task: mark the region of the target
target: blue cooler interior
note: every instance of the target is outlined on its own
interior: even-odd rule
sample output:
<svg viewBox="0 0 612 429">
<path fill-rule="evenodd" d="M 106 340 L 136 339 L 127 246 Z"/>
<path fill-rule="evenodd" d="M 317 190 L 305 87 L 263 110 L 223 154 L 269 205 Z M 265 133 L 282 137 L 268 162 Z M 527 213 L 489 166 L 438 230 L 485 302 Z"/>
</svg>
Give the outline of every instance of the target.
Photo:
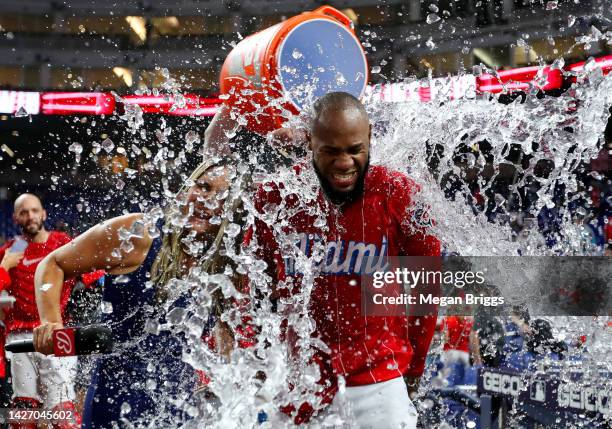
<svg viewBox="0 0 612 429">
<path fill-rule="evenodd" d="M 367 63 L 359 42 L 347 28 L 340 24 L 333 21 L 322 19 L 316 19 L 304 22 L 293 28 L 283 41 L 278 53 L 278 64 L 280 83 L 294 105 L 300 110 L 309 105 L 316 99 L 331 91 L 343 91 L 360 98 L 365 90 L 367 75 Z"/>
</svg>

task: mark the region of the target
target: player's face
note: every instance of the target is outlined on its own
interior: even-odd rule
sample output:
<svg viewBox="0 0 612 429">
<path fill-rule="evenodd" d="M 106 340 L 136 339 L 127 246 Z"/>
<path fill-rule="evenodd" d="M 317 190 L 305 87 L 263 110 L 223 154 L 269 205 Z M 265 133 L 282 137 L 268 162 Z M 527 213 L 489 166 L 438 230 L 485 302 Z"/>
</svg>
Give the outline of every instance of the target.
<svg viewBox="0 0 612 429">
<path fill-rule="evenodd" d="M 44 222 L 47 217 L 47 213 L 43 208 L 39 199 L 34 196 L 22 196 L 19 200 L 15 207 L 14 218 L 15 222 L 22 230 L 23 234 L 32 236 L 35 235 L 44 228 Z"/>
<path fill-rule="evenodd" d="M 333 197 L 341 200 L 357 190 L 362 182 L 365 175 L 369 159 L 370 134 L 370 125 L 366 117 L 357 110 L 331 112 L 315 124 L 310 135 L 310 143 L 313 154 L 314 166 L 323 187 L 327 191 L 331 191 Z"/>
<path fill-rule="evenodd" d="M 204 172 L 187 191 L 186 204 L 182 208 L 183 214 L 188 216 L 188 221 L 187 228 L 199 234 L 213 234 L 218 230 L 219 225 L 215 223 L 211 223 L 211 218 L 222 215 L 223 206 L 230 184 L 230 175 L 231 169 L 225 166 L 215 166 Z"/>
</svg>

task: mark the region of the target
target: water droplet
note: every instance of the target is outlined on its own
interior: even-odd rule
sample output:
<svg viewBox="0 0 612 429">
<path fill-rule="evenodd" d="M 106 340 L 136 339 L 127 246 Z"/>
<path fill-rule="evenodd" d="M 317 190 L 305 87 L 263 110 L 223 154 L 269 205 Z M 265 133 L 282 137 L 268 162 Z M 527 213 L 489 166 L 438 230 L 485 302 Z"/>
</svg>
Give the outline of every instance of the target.
<svg viewBox="0 0 612 429">
<path fill-rule="evenodd" d="M 232 238 L 237 236 L 240 232 L 241 230 L 240 226 L 234 223 L 230 223 L 225 230 L 225 232 L 228 236 Z"/>
<path fill-rule="evenodd" d="M 83 148 L 81 144 L 74 142 L 76 143 L 72 143 L 68 148 L 68 149 L 70 152 L 74 152 L 76 154 L 81 154 L 83 150 Z"/>
<path fill-rule="evenodd" d="M 560 70 L 564 68 L 565 62 L 563 58 L 559 58 L 555 59 L 551 66 L 551 69 L 555 70 L 556 69 Z"/>
<path fill-rule="evenodd" d="M 40 287 L 41 291 L 45 292 L 51 289 L 52 285 L 51 283 L 45 283 Z"/>
<path fill-rule="evenodd" d="M 381 71 L 381 67 L 379 66 L 374 66 L 373 68 L 372 66 L 371 73 L 376 74 L 380 73 Z"/>
<path fill-rule="evenodd" d="M 439 10 L 438 6 L 435 4 L 431 3 L 429 6 L 429 10 L 432 12 L 438 12 Z"/>
<path fill-rule="evenodd" d="M 149 236 L 150 237 L 154 239 L 160 236 L 160 231 L 157 229 L 155 225 L 150 225 L 147 229 L 147 233 Z"/>
<path fill-rule="evenodd" d="M 102 301 L 101 304 L 101 310 L 103 314 L 111 314 L 113 311 L 113 306 L 111 302 L 106 301 Z"/>
<path fill-rule="evenodd" d="M 224 130 L 224 133 L 228 139 L 231 139 L 236 136 L 237 130 L 233 128 L 229 128 L 231 129 Z"/>
<path fill-rule="evenodd" d="M 130 279 L 130 277 L 126 275 L 120 275 L 116 277 L 115 277 L 113 282 L 117 284 L 122 284 L 129 283 Z"/>
<path fill-rule="evenodd" d="M 347 81 L 343 74 L 341 72 L 337 72 L 335 76 L 336 84 L 339 86 L 343 86 L 347 84 Z"/>
<path fill-rule="evenodd" d="M 558 2 L 556 1 L 548 1 L 546 4 L 546 10 L 552 10 L 557 9 L 558 5 Z"/>
<path fill-rule="evenodd" d="M 106 138 L 101 144 L 102 148 L 108 153 L 109 153 L 113 150 L 115 146 L 113 142 L 110 138 Z"/>
<path fill-rule="evenodd" d="M 294 49 L 292 53 L 292 57 L 295 59 L 298 59 L 303 57 L 303 54 L 299 51 L 296 49 Z"/>
<path fill-rule="evenodd" d="M 199 134 L 195 131 L 191 130 L 186 133 L 185 136 L 186 147 L 185 147 L 187 151 L 191 151 L 193 149 L 193 145 L 195 144 L 199 144 L 200 143 L 200 139 Z"/>
<path fill-rule="evenodd" d="M 572 27 L 575 23 L 576 19 L 576 17 L 572 15 L 568 15 L 568 27 Z"/>
<path fill-rule="evenodd" d="M 316 219 L 314 223 L 314 227 L 318 228 L 322 228 L 326 226 L 327 224 L 327 223 L 326 219 L 320 217 Z"/>
<path fill-rule="evenodd" d="M 130 230 L 130 236 L 138 238 L 140 238 L 144 237 L 144 222 L 141 220 L 139 220 L 134 222 Z"/>
<path fill-rule="evenodd" d="M 440 21 L 441 18 L 436 14 L 434 13 L 429 13 L 426 19 L 427 24 L 432 24 L 436 22 Z"/>
<path fill-rule="evenodd" d="M 126 415 L 130 413 L 131 411 L 131 407 L 128 402 L 123 402 L 121 405 L 120 410 L 120 414 L 122 415 Z"/>
<path fill-rule="evenodd" d="M 167 320 L 170 324 L 175 325 L 181 324 L 185 319 L 186 317 L 186 312 L 184 308 L 182 308 L 178 307 L 171 310 L 167 315 Z"/>
<path fill-rule="evenodd" d="M 127 253 L 131 252 L 134 248 L 134 246 L 131 242 L 131 241 L 128 240 L 121 243 L 120 249 L 122 252 Z"/>
<path fill-rule="evenodd" d="M 433 42 L 432 38 L 430 37 L 426 42 L 426 46 L 430 49 L 432 50 L 436 48 L 437 45 Z"/>
<path fill-rule="evenodd" d="M 148 319 L 146 320 L 144 328 L 145 332 L 155 335 L 158 335 L 160 331 L 159 323 L 156 321 L 152 319 Z"/>
<path fill-rule="evenodd" d="M 585 63 L 584 66 L 584 71 L 591 71 L 597 68 L 597 63 L 593 57 L 589 57 Z"/>
</svg>

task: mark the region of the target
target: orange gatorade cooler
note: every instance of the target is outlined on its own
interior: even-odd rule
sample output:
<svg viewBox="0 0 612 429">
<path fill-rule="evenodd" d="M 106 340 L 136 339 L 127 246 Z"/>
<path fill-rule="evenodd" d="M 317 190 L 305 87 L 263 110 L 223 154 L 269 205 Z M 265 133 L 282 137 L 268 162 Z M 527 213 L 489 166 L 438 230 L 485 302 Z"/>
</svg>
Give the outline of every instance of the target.
<svg viewBox="0 0 612 429">
<path fill-rule="evenodd" d="M 228 55 L 221 70 L 220 81 L 221 97 L 246 119 L 246 127 L 255 132 L 264 134 L 280 127 L 289 115 L 298 113 L 319 97 L 331 91 L 344 91 L 360 98 L 365 91 L 368 75 L 368 67 L 364 51 L 355 34 L 351 20 L 339 11 L 329 6 L 323 6 L 311 12 L 306 12 L 243 39 Z"/>
</svg>

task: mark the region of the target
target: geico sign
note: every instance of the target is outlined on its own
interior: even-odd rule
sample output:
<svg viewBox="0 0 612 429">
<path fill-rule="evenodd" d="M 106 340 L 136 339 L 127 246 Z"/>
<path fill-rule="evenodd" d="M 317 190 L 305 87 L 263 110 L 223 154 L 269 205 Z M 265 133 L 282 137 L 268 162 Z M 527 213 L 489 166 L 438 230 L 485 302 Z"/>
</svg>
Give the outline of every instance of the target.
<svg viewBox="0 0 612 429">
<path fill-rule="evenodd" d="M 567 408 L 567 407 L 581 410 L 598 412 L 606 414 L 610 412 L 610 391 L 604 388 L 582 387 L 574 384 L 560 383 L 558 389 L 557 399 L 559 407 Z"/>
<path fill-rule="evenodd" d="M 483 377 L 483 385 L 484 389 L 492 392 L 515 396 L 518 396 L 522 388 L 522 381 L 520 377 L 515 375 L 488 372 L 484 372 Z"/>
</svg>

